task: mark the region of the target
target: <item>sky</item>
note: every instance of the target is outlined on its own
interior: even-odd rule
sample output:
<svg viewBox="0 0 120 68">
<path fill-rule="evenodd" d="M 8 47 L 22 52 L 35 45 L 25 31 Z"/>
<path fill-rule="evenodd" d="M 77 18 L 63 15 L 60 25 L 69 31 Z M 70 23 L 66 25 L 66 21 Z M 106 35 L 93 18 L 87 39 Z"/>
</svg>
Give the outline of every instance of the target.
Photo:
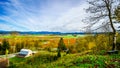
<svg viewBox="0 0 120 68">
<path fill-rule="evenodd" d="M 0 30 L 15 31 L 51 31 L 68 32 L 78 32 L 83 29 L 86 25 L 82 20 L 87 16 L 85 11 L 86 10 L 84 9 L 88 7 L 88 3 L 87 5 L 86 0 L 0 0 Z"/>
</svg>

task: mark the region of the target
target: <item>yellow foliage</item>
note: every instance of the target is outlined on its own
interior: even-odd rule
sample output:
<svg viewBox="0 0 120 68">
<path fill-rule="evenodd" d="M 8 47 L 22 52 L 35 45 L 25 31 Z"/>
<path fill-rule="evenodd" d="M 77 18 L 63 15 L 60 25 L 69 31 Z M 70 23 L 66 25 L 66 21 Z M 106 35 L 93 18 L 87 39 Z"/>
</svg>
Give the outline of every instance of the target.
<svg viewBox="0 0 120 68">
<path fill-rule="evenodd" d="M 95 42 L 89 42 L 88 47 L 89 49 L 93 49 L 91 48 L 95 47 Z"/>
</svg>

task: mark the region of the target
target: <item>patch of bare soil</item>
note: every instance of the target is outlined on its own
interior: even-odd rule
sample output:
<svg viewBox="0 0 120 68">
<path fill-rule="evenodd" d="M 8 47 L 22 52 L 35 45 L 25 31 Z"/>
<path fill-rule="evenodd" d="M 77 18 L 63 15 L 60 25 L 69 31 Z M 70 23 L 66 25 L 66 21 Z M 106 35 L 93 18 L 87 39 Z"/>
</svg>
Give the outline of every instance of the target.
<svg viewBox="0 0 120 68">
<path fill-rule="evenodd" d="M 9 60 L 5 58 L 0 58 L 0 68 L 7 68 Z"/>
</svg>

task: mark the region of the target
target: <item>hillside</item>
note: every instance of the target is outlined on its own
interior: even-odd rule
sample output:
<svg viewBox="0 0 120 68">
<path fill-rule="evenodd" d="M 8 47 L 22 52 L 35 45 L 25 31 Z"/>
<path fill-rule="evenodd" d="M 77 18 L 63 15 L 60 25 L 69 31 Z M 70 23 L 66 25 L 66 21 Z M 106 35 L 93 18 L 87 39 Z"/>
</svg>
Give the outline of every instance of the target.
<svg viewBox="0 0 120 68">
<path fill-rule="evenodd" d="M 56 53 L 42 52 L 39 53 L 32 57 L 26 58 L 19 58 L 15 57 L 10 59 L 11 66 L 9 67 L 12 68 L 120 68 L 120 54 L 118 55 L 91 55 L 90 53 L 88 54 L 83 54 L 79 53 L 73 54 L 67 54 L 67 55 L 64 53 L 63 53 L 61 58 L 56 58 Z"/>
</svg>

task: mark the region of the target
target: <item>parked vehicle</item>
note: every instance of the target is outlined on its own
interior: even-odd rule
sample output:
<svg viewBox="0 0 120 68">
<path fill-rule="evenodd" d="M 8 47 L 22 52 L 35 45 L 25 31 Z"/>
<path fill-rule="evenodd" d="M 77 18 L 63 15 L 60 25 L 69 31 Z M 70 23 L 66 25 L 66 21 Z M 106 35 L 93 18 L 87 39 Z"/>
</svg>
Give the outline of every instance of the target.
<svg viewBox="0 0 120 68">
<path fill-rule="evenodd" d="M 28 57 L 32 55 L 33 54 L 32 50 L 28 49 L 21 49 L 17 56 L 18 57 Z"/>
</svg>

